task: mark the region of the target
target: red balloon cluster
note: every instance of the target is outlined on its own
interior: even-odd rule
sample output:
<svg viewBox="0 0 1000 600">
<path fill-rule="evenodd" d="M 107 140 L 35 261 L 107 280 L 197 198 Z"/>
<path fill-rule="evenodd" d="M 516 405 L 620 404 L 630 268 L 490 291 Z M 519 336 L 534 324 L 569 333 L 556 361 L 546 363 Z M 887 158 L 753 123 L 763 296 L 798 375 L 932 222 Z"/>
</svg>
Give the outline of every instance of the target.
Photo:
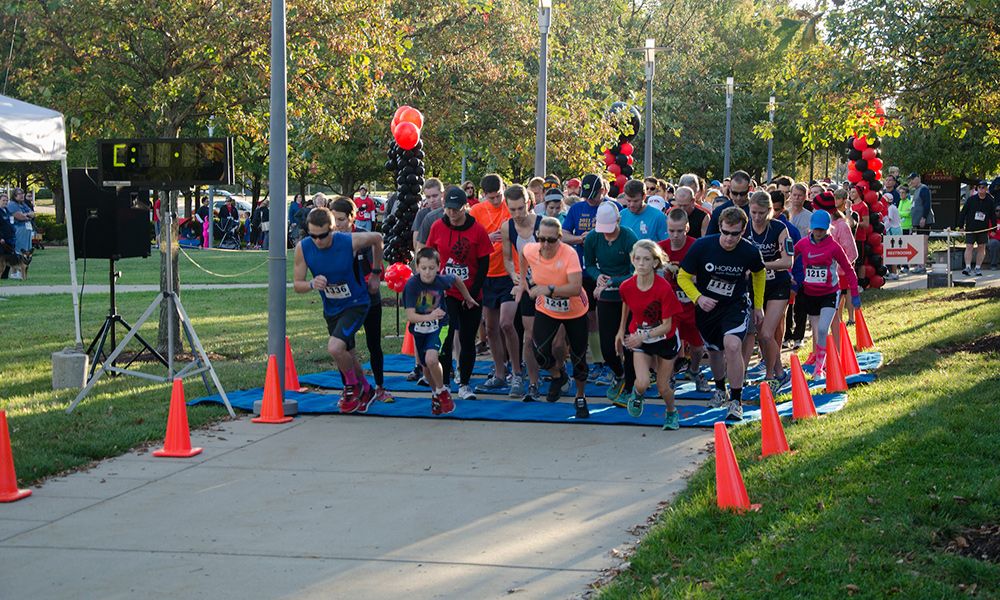
<svg viewBox="0 0 1000 600">
<path fill-rule="evenodd" d="M 399 262 L 391 265 L 385 270 L 384 277 L 388 287 L 393 291 L 398 293 L 403 291 L 406 283 L 413 274 L 411 269 L 407 264 Z"/>
<path fill-rule="evenodd" d="M 882 179 L 882 170 L 883 163 L 880 157 L 881 153 L 879 149 L 881 141 L 877 135 L 869 139 L 865 136 L 850 137 L 847 142 L 848 158 L 848 173 L 847 177 L 849 181 L 856 184 L 866 180 L 869 184 Z"/>
<path fill-rule="evenodd" d="M 628 142 L 623 142 L 610 148 L 605 149 L 604 154 L 604 160 L 608 171 L 614 179 L 610 187 L 609 196 L 615 198 L 619 195 L 623 189 L 625 184 L 630 178 L 634 172 L 633 161 L 632 155 L 634 151 L 632 144 Z"/>
<path fill-rule="evenodd" d="M 856 237 L 862 249 L 861 268 L 858 284 L 862 287 L 882 287 L 888 270 L 883 263 L 882 234 L 886 231 L 882 220 L 888 215 L 888 201 L 881 196 L 880 192 L 883 188 L 881 180 L 882 176 L 881 140 L 874 130 L 868 135 L 851 136 L 847 141 L 848 167 L 847 179 L 857 185 L 858 191 L 863 203 L 868 209 L 869 223 L 868 227 L 860 227 Z"/>
<path fill-rule="evenodd" d="M 405 150 L 412 150 L 420 140 L 420 134 L 423 123 L 423 116 L 420 111 L 407 105 L 403 105 L 397 109 L 391 123 L 391 130 L 394 138 L 398 145 Z"/>
</svg>

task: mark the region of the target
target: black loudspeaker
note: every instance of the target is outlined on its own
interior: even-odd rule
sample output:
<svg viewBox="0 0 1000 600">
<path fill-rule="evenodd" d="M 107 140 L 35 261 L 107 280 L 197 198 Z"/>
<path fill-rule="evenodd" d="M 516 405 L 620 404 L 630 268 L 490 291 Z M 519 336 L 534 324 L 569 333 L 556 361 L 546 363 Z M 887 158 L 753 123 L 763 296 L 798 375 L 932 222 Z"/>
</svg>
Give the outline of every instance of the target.
<svg viewBox="0 0 1000 600">
<path fill-rule="evenodd" d="M 104 188 L 96 185 L 97 170 L 70 169 L 68 175 L 73 228 L 73 241 L 77 258 L 103 258 L 114 259 L 138 257 L 149 257 L 151 245 L 150 190 Z"/>
</svg>

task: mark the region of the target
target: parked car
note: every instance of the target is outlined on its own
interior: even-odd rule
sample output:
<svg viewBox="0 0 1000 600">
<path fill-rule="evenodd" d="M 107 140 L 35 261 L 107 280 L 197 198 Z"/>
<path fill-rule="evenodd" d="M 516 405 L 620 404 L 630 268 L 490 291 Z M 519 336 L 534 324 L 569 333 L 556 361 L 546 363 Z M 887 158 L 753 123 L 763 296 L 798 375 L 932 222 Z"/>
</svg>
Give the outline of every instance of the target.
<svg viewBox="0 0 1000 600">
<path fill-rule="evenodd" d="M 225 204 L 229 197 L 233 198 L 240 213 L 252 214 L 252 207 L 250 202 L 241 199 L 227 192 L 227 195 L 221 198 L 217 197 L 213 197 L 213 208 L 215 217 L 218 217 L 219 211 Z M 216 192 L 218 195 L 220 192 Z"/>
</svg>

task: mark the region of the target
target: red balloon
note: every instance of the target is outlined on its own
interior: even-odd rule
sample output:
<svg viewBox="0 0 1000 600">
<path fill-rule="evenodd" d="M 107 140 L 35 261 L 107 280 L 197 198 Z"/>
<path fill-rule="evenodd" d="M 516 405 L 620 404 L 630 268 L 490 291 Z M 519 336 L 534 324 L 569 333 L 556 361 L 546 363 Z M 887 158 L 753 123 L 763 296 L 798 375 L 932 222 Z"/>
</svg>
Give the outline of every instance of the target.
<svg viewBox="0 0 1000 600">
<path fill-rule="evenodd" d="M 875 172 L 875 179 L 878 180 L 882 180 L 883 176 L 882 172 L 879 168 L 879 170 L 874 170 Z"/>
<path fill-rule="evenodd" d="M 870 279 L 876 275 L 876 270 L 874 266 L 870 264 L 864 264 L 864 277 Z"/>
<path fill-rule="evenodd" d="M 424 121 L 422 113 L 417 109 L 410 107 L 405 107 L 407 108 L 400 113 L 398 121 L 400 123 L 405 122 L 409 122 L 416 126 L 417 130 L 421 129 Z"/>
<path fill-rule="evenodd" d="M 866 140 L 865 136 L 861 136 L 856 138 L 854 142 L 854 148 L 859 151 L 864 151 L 868 146 L 867 140 Z"/>
<path fill-rule="evenodd" d="M 617 176 L 621 174 L 621 167 L 616 164 L 612 164 L 608 166 L 607 171 Z"/>
<path fill-rule="evenodd" d="M 626 142 L 621 144 L 621 153 L 627 155 L 631 156 L 633 154 L 634 150 L 633 146 L 630 143 Z"/>
<path fill-rule="evenodd" d="M 879 244 L 873 246 L 873 253 L 877 255 L 882 255 L 883 253 L 883 244 L 881 243 L 877 243 Z"/>
<path fill-rule="evenodd" d="M 869 165 L 871 165 L 871 161 L 876 158 L 876 152 L 874 148 L 869 147 L 862 151 L 862 158 L 867 161 L 869 161 Z"/>
<path fill-rule="evenodd" d="M 413 123 L 406 121 L 402 121 L 398 123 L 393 131 L 393 136 L 398 145 L 405 150 L 410 150 L 414 148 L 419 140 L 420 136 L 420 131 Z"/>
<path fill-rule="evenodd" d="M 627 163 L 628 165 L 632 165 L 633 163 L 633 158 L 631 155 L 627 155 Z"/>
<path fill-rule="evenodd" d="M 870 232 L 867 237 L 867 242 L 873 246 L 880 245 L 882 240 L 882 236 L 878 233 Z"/>
<path fill-rule="evenodd" d="M 848 170 L 847 179 L 852 183 L 859 183 L 862 179 L 862 173 L 861 173 L 855 169 Z"/>
<path fill-rule="evenodd" d="M 879 200 L 878 193 L 870 190 L 864 193 L 864 200 L 870 207 Z"/>
<path fill-rule="evenodd" d="M 876 157 L 868 161 L 869 168 L 877 172 L 880 172 L 883 165 L 883 161 L 879 158 Z"/>
<path fill-rule="evenodd" d="M 854 170 L 856 170 L 855 165 L 855 161 L 849 160 L 848 163 L 848 169 L 849 171 Z"/>
<path fill-rule="evenodd" d="M 875 277 L 871 277 L 869 282 L 871 287 L 876 288 L 882 288 L 885 282 L 883 277 L 878 275 L 873 276 Z"/>
<path fill-rule="evenodd" d="M 396 126 L 399 122 L 399 117 L 403 111 L 410 108 L 408 105 L 404 105 L 397 108 L 392 119 L 391 124 L 391 130 L 394 131 Z"/>
<path fill-rule="evenodd" d="M 606 151 L 604 157 L 604 161 L 607 166 L 615 165 L 615 156 L 608 151 Z"/>
<path fill-rule="evenodd" d="M 615 185 L 621 190 L 629 179 L 629 178 L 623 175 L 619 174 L 615 180 Z"/>
</svg>

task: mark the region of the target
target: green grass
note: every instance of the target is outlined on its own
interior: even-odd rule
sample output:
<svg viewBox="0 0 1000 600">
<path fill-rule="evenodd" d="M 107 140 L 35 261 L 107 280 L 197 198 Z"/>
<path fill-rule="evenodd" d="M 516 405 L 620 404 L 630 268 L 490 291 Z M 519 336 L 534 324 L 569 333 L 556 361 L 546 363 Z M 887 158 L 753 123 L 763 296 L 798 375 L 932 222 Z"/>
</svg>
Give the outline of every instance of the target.
<svg viewBox="0 0 1000 600">
<path fill-rule="evenodd" d="M 942 551 L 962 530 L 1000 521 L 1000 446 L 998 442 L 1000 383 L 1000 357 L 996 354 L 941 353 L 939 349 L 998 331 L 1000 304 L 996 300 L 940 301 L 955 290 L 865 293 L 866 317 L 878 346 L 890 362 L 872 385 L 851 389 L 847 408 L 814 421 L 783 423 L 794 454 L 758 460 L 761 449 L 759 422 L 729 429 L 751 502 L 763 504 L 761 512 L 738 515 L 716 508 L 715 461 L 710 459 L 690 480 L 688 488 L 669 504 L 638 548 L 628 568 L 601 594 L 601 599 L 718 598 L 935 598 L 956 597 L 972 589 L 979 598 L 1000 595 L 1000 568 L 995 564 Z"/>
<path fill-rule="evenodd" d="M 187 284 L 268 283 L 268 255 L 266 251 L 244 250 L 238 251 L 213 249 L 206 250 L 184 247 L 178 259 L 179 276 L 182 288 Z M 26 285 L 19 281 L 3 280 L 0 286 L 33 285 L 70 285 L 70 273 L 67 247 L 50 247 L 34 252 Z M 140 284 L 159 285 L 160 253 L 154 248 L 149 258 L 130 258 L 116 261 L 116 269 L 122 273 L 117 284 Z M 88 286 L 108 287 L 109 260 L 105 259 L 77 259 L 76 264 L 78 283 L 84 283 L 84 275 Z M 291 281 L 294 250 L 289 250 L 287 254 L 288 266 L 288 281 Z"/>
<path fill-rule="evenodd" d="M 112 456 L 151 442 L 163 443 L 171 391 L 170 385 L 132 376 L 104 377 L 71 415 L 63 413 L 79 390 L 51 391 L 51 354 L 73 343 L 74 331 L 70 297 L 65 294 L 0 298 L 0 321 L 3 325 L 5 343 L 0 347 L 0 408 L 7 411 L 17 475 L 21 485 L 29 485 L 54 474 Z M 181 299 L 207 352 L 221 356 L 212 362 L 226 391 L 263 386 L 267 356 L 267 288 L 235 290 L 182 290 Z M 326 348 L 328 337 L 317 294 L 288 294 L 286 325 L 298 371 L 305 373 L 323 371 L 334 368 Z M 81 322 L 87 345 L 105 320 L 108 294 L 87 295 Z M 118 312 L 133 324 L 153 300 L 154 293 L 118 294 Z M 221 404 L 207 404 L 187 408 L 191 428 L 229 417 Z M 188 400 L 208 395 L 199 377 L 185 378 L 185 392 Z M 383 309 L 383 335 L 396 334 L 394 307 Z M 139 331 L 147 341 L 156 344 L 156 316 Z M 383 339 L 383 348 L 387 353 L 400 351 L 401 339 Z M 137 370 L 164 375 L 166 369 L 158 364 L 140 366 Z M 359 332 L 358 356 L 363 362 L 367 360 L 367 350 Z M 129 350 L 141 347 L 134 343 Z"/>
</svg>

